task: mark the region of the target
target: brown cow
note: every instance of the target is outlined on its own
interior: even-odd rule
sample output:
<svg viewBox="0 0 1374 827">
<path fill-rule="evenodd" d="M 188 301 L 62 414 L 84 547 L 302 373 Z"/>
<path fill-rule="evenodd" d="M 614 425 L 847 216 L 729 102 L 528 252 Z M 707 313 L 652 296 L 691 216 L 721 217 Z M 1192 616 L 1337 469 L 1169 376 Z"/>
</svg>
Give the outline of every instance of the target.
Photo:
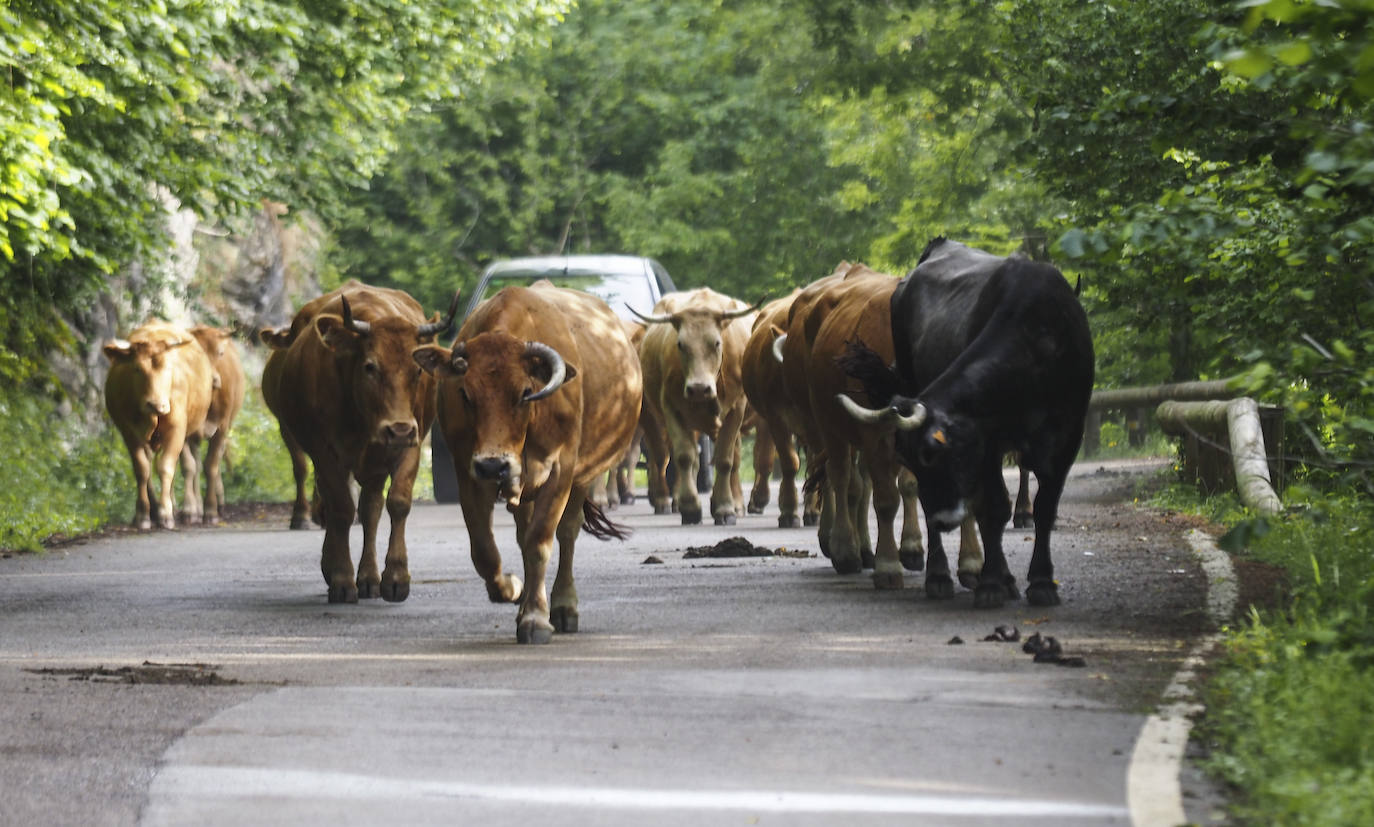
<svg viewBox="0 0 1374 827">
<path fill-rule="evenodd" d="M 665 470 L 670 455 L 677 468 L 676 501 L 683 525 L 701 523 L 702 511 L 695 485 L 698 468 L 697 438 L 702 432 L 716 441 L 713 461 L 716 472 L 710 507 L 716 525 L 733 524 L 745 508 L 738 481 L 739 434 L 747 403 L 740 378 L 740 362 L 756 308 L 707 288 L 664 295 L 648 316 L 635 312 L 650 326 L 638 351 L 644 374 L 646 420 L 661 423 L 662 432 L 645 424 L 645 447 L 650 459 L 650 493 L 657 513 L 667 513 Z"/>
<path fill-rule="evenodd" d="M 203 520 L 208 523 L 223 522 L 224 491 L 220 466 L 226 451 L 231 428 L 243 405 L 246 382 L 238 351 L 232 341 L 230 331 L 199 324 L 190 331 L 210 358 L 213 371 L 211 404 L 202 427 L 188 436 L 186 450 L 190 451 L 193 458 L 198 458 L 200 440 L 208 441 L 203 465 L 206 482 L 206 494 L 203 505 Z"/>
<path fill-rule="evenodd" d="M 804 424 L 823 460 L 824 504 L 819 539 L 837 571 L 848 574 L 872 565 L 877 588 L 901 588 L 903 567 L 919 571 L 924 565 L 914 477 L 897 464 L 891 436 L 857 424 L 835 397 L 855 387 L 835 363 L 850 341 L 863 341 L 879 355 L 891 359 L 892 347 L 889 302 L 899 280 L 861 265 L 843 262 L 833 274 L 806 288 L 792 307 L 788 340 L 782 343 L 785 379 L 791 398 L 800 398 Z M 959 570 L 962 582 L 974 584 L 983 560 L 973 520 L 966 520 L 962 526 Z M 926 590 L 933 597 L 953 596 L 949 578 L 927 577 Z M 878 532 L 876 547 L 867 535 L 867 509 L 870 489 Z M 893 529 L 899 506 L 903 515 L 900 544 Z"/>
<path fill-rule="evenodd" d="M 773 350 L 776 337 L 782 334 L 788 311 L 794 298 L 800 293 L 799 288 L 787 296 L 774 300 L 763 306 L 756 318 L 741 360 L 741 381 L 747 398 L 759 421 L 756 432 L 756 477 L 760 476 L 759 452 L 761 444 L 764 450 L 776 452 L 779 470 L 778 506 L 779 512 L 778 527 L 788 528 L 801 526 L 802 521 L 798 514 L 798 494 L 795 478 L 801 464 L 796 444 L 801 426 L 787 398 L 782 376 L 782 367 Z"/>
<path fill-rule="evenodd" d="M 213 369 L 209 358 L 188 330 L 163 322 L 149 322 L 131 333 L 128 340 L 113 340 L 102 348 L 111 365 L 105 386 L 106 407 L 130 454 L 137 491 L 136 508 L 132 524 L 139 529 L 149 529 L 155 521 L 168 530 L 175 527 L 172 489 L 175 466 L 180 457 L 184 475 L 184 504 L 193 511 L 200 500 L 196 461 L 183 451 L 188 435 L 201 429 L 211 404 Z M 155 460 L 161 489 L 155 492 L 149 473 Z"/>
<path fill-rule="evenodd" d="M 263 399 L 276 418 L 289 449 L 307 454 L 313 463 L 320 511 L 325 530 L 320 565 L 331 603 L 377 598 L 400 602 L 408 597 L 410 578 L 404 532 L 420 457 L 420 443 L 435 417 L 434 379 L 416 368 L 410 356 L 412 349 L 451 329 L 457 295 L 446 320 L 427 321 L 418 302 L 403 292 L 351 282 L 302 306 L 288 331 L 263 330 L 260 338 L 273 349 L 263 372 Z M 384 492 L 392 527 L 383 570 L 379 575 L 376 558 L 376 539 Z M 356 515 L 362 516 L 363 546 L 355 580 L 348 533 Z M 355 508 L 349 478 L 357 480 L 361 491 Z M 298 476 L 297 509 L 303 507 L 303 480 Z"/>
<path fill-rule="evenodd" d="M 452 350 L 435 345 L 414 349 L 415 362 L 439 378 L 439 423 L 458 472 L 459 500 L 468 531 L 473 562 L 493 602 L 519 602 L 517 642 L 549 643 L 554 631 L 569 633 L 578 631 L 577 594 L 572 571 L 575 542 L 582 528 L 601 539 L 626 535 L 586 498 L 591 485 L 622 459 L 637 424 L 643 392 L 638 359 L 617 317 L 601 299 L 585 292 L 557 287 L 545 280 L 528 287 L 506 287 L 478 306 L 464 323 Z M 492 530 L 492 510 L 499 499 L 514 514 L 526 581 L 504 572 Z M 556 535 L 560 556 L 549 603 L 544 582 Z"/>
</svg>

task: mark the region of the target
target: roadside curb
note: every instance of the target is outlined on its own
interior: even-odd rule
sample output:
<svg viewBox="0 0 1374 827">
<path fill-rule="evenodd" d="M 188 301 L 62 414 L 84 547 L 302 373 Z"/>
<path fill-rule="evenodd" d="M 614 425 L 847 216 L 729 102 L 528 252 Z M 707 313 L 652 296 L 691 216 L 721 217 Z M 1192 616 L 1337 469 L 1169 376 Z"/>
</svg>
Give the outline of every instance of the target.
<svg viewBox="0 0 1374 827">
<path fill-rule="evenodd" d="M 1207 655 L 1224 637 L 1219 631 L 1205 636 L 1194 646 L 1163 693 L 1163 705 L 1147 719 L 1138 737 L 1131 757 L 1127 779 L 1127 802 L 1132 824 L 1138 827 L 1174 827 L 1189 823 L 1183 805 L 1180 772 L 1192 725 L 1191 717 L 1205 708 L 1195 698 L 1192 684 Z M 1238 599 L 1237 580 L 1229 556 L 1218 547 L 1209 535 L 1194 529 L 1185 536 L 1200 561 L 1207 581 L 1207 615 L 1213 626 L 1219 629 L 1231 620 Z"/>
</svg>

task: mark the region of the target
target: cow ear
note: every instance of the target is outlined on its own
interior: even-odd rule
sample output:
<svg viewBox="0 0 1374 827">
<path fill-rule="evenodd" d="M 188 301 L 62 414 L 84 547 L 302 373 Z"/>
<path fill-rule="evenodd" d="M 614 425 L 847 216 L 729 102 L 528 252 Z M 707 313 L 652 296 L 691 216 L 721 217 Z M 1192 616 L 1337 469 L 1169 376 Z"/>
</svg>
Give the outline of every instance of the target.
<svg viewBox="0 0 1374 827">
<path fill-rule="evenodd" d="M 326 347 L 332 351 L 337 352 L 352 349 L 358 339 L 358 335 L 348 329 L 341 317 L 333 314 L 322 314 L 314 319 L 314 327 L 317 334 Z"/>
<path fill-rule="evenodd" d="M 282 328 L 264 328 L 259 331 L 259 338 L 262 343 L 272 349 L 286 349 L 291 345 L 293 338 L 289 327 Z"/>
<path fill-rule="evenodd" d="M 418 346 L 412 352 L 412 357 L 419 367 L 427 373 L 442 378 L 460 375 L 452 366 L 452 354 L 450 350 L 434 344 Z"/>
<path fill-rule="evenodd" d="M 132 357 L 134 352 L 134 346 L 128 340 L 117 339 L 105 344 L 102 349 L 105 355 L 111 363 Z"/>
</svg>

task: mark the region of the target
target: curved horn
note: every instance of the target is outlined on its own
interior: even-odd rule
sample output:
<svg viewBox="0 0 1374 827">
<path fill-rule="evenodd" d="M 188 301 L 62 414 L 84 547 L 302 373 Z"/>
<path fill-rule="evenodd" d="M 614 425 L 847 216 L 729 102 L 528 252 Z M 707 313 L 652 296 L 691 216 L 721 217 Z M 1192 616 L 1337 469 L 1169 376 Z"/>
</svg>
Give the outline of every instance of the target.
<svg viewBox="0 0 1374 827">
<path fill-rule="evenodd" d="M 784 334 L 775 338 L 773 343 L 772 350 L 775 359 L 780 363 L 784 362 L 783 347 L 788 335 Z"/>
<path fill-rule="evenodd" d="M 752 305 L 744 308 L 721 313 L 719 317 L 722 322 L 742 317 L 758 310 L 766 298 L 765 296 Z"/>
<path fill-rule="evenodd" d="M 547 397 L 559 389 L 565 381 L 566 375 L 566 365 L 563 359 L 551 346 L 538 342 L 527 342 L 525 351 L 525 355 L 538 356 L 549 362 L 552 370 L 551 376 L 548 382 L 541 390 L 526 394 L 521 401 L 528 402 L 537 401 Z"/>
<path fill-rule="evenodd" d="M 672 314 L 661 316 L 648 316 L 639 312 L 633 307 L 626 303 L 626 307 L 637 317 L 649 324 L 655 324 L 670 323 L 674 320 Z"/>
<path fill-rule="evenodd" d="M 836 400 L 852 418 L 863 424 L 870 425 L 883 425 L 891 422 L 899 415 L 895 408 L 869 409 L 861 406 L 846 394 L 841 393 L 836 395 Z"/>
<path fill-rule="evenodd" d="M 453 297 L 446 317 L 436 322 L 422 324 L 417 330 L 417 337 L 438 336 L 448 336 L 453 330 L 454 324 L 461 294 L 461 290 L 457 290 Z"/>
<path fill-rule="evenodd" d="M 368 335 L 371 331 L 371 327 L 369 322 L 364 321 L 353 318 L 350 306 L 346 297 L 341 296 L 342 310 L 342 316 L 345 327 L 361 335 Z"/>
<path fill-rule="evenodd" d="M 895 403 L 890 409 L 896 416 L 896 423 L 898 430 L 911 431 L 920 427 L 926 420 L 928 416 L 928 410 L 924 404 L 916 402 L 910 414 L 903 413 Z"/>
</svg>

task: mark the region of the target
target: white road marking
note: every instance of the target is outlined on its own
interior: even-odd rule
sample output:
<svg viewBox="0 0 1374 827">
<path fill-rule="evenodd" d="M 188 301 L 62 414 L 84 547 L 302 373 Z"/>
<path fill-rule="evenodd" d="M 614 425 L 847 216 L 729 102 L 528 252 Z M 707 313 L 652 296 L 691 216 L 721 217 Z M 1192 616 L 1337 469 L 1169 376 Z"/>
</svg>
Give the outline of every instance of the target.
<svg viewBox="0 0 1374 827">
<path fill-rule="evenodd" d="M 1195 701 L 1191 684 L 1207 653 L 1223 639 L 1219 632 L 1202 638 L 1193 648 L 1164 692 L 1163 699 L 1167 704 L 1148 718 L 1137 739 L 1128 770 L 1127 801 L 1132 823 L 1138 827 L 1173 827 L 1187 823 L 1179 776 L 1192 724 L 1191 717 L 1204 708 Z M 1230 621 L 1238 596 L 1235 574 L 1228 555 L 1216 546 L 1208 535 L 1194 529 L 1186 538 L 1200 560 L 1208 583 L 1207 612 L 1212 623 L 1218 628 Z"/>
<path fill-rule="evenodd" d="M 642 789 L 551 786 L 508 786 L 443 781 L 388 778 L 350 773 L 223 766 L 183 765 L 163 768 L 154 783 L 161 801 L 194 798 L 252 798 L 271 797 L 315 800 L 355 800 L 471 799 L 492 802 L 657 811 L 669 810 L 932 815 L 972 817 L 1047 818 L 1125 818 L 1127 809 L 1116 805 L 1022 799 L 982 799 L 970 796 L 829 794 L 788 791 Z"/>
</svg>

